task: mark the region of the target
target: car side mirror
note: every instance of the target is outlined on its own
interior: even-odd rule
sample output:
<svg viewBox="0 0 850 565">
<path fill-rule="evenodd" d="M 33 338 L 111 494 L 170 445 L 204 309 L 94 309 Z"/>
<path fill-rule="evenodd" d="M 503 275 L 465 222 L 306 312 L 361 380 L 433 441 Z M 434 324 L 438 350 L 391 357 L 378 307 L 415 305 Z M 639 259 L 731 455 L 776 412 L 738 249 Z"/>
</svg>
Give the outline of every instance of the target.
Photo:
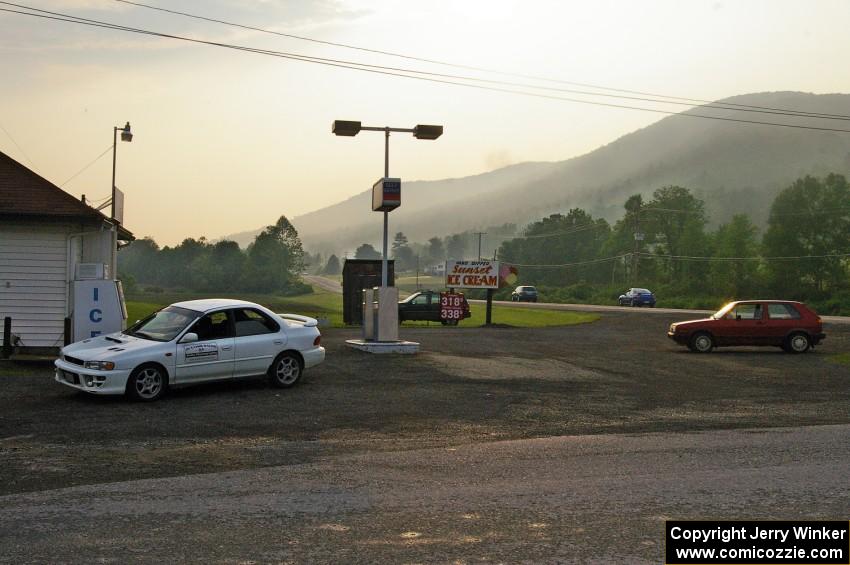
<svg viewBox="0 0 850 565">
<path fill-rule="evenodd" d="M 197 334 L 198 333 L 190 332 L 188 333 L 187 333 L 180 339 L 179 343 L 190 343 L 197 342 L 199 338 Z"/>
<path fill-rule="evenodd" d="M 736 317 L 736 321 L 740 321 L 742 318 L 743 317 L 739 314 L 737 314 Z"/>
</svg>

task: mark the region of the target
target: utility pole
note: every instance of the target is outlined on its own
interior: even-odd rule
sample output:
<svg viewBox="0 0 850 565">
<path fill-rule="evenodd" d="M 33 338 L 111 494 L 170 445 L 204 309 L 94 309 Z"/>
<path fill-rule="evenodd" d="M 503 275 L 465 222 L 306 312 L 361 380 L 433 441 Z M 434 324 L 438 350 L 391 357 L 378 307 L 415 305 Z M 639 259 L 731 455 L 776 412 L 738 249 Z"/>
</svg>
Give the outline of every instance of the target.
<svg viewBox="0 0 850 565">
<path fill-rule="evenodd" d="M 635 285 L 638 284 L 640 241 L 643 241 L 644 234 L 640 232 L 640 214 L 642 202 L 639 201 L 636 208 L 635 213 L 634 251 L 632 257 L 632 279 L 631 284 Z"/>
<path fill-rule="evenodd" d="M 478 260 L 482 259 L 481 251 L 482 241 L 482 236 L 487 234 L 487 232 L 472 232 L 476 235 L 478 235 Z"/>
</svg>

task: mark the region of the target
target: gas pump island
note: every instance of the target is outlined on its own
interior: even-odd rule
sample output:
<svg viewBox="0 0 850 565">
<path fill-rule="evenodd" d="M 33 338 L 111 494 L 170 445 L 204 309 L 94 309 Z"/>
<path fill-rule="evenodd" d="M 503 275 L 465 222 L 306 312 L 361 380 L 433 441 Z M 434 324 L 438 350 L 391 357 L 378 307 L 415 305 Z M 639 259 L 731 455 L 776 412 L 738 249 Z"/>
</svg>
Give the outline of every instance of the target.
<svg viewBox="0 0 850 565">
<path fill-rule="evenodd" d="M 335 120 L 331 132 L 338 136 L 353 137 L 361 131 L 379 131 L 385 134 L 385 143 L 384 175 L 372 186 L 372 211 L 383 212 L 383 233 L 382 278 L 381 286 L 363 290 L 363 340 L 347 340 L 347 344 L 355 348 L 374 353 L 416 353 L 419 347 L 418 343 L 398 340 L 398 288 L 388 286 L 388 213 L 401 205 L 401 179 L 389 177 L 389 140 L 391 132 L 412 133 L 417 139 L 434 140 L 442 135 L 444 127 L 436 125 L 418 125 L 413 128 L 372 127 L 364 126 L 358 121 Z"/>
</svg>

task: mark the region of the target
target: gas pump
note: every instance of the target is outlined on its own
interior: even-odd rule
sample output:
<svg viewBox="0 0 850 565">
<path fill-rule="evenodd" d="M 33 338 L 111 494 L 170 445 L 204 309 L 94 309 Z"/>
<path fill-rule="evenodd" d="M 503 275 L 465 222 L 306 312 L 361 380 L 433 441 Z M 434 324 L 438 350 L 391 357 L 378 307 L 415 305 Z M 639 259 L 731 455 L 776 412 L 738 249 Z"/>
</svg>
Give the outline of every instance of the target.
<svg viewBox="0 0 850 565">
<path fill-rule="evenodd" d="M 108 269 L 106 265 L 98 264 L 82 263 L 77 265 L 76 274 L 72 289 L 74 308 L 72 314 L 73 342 L 119 331 L 125 328 L 127 313 L 121 281 L 108 279 Z"/>
</svg>

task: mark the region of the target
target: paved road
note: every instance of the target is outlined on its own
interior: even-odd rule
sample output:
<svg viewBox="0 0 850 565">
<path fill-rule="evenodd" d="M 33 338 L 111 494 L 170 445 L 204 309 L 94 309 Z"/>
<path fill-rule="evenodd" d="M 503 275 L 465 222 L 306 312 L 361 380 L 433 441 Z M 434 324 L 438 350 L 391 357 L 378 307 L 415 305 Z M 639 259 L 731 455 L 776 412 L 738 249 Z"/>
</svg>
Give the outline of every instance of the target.
<svg viewBox="0 0 850 565">
<path fill-rule="evenodd" d="M 507 306 L 560 310 L 603 312 L 623 312 L 649 314 L 679 314 L 691 316 L 708 316 L 715 311 L 708 310 L 636 307 L 607 305 L 570 304 L 552 303 L 537 303 L 502 301 L 495 301 L 492 303 Z M 839 324 L 850 324 L 850 317 L 836 316 L 822 316 L 823 322 Z M 480 304 L 486 304 L 485 300 L 473 300 L 469 302 Z"/>
<path fill-rule="evenodd" d="M 568 436 L 331 458 L 314 463 L 264 469 L 96 485 L 0 497 L 0 562 L 219 562 L 438 563 L 505 562 L 662 563 L 662 532 L 665 519 L 847 519 L 850 514 L 848 425 L 814 427 L 633 435 Z"/>
<path fill-rule="evenodd" d="M 679 314 L 699 316 L 707 316 L 715 311 L 706 310 L 659 308 L 630 307 L 624 306 L 557 303 L 549 303 L 539 302 L 535 303 L 525 302 L 499 301 L 493 301 L 494 304 L 505 306 L 518 307 L 534 309 L 563 310 L 598 312 L 619 312 L 661 314 Z M 471 303 L 482 304 L 486 304 L 486 300 L 470 300 Z"/>
<path fill-rule="evenodd" d="M 710 310 L 657 308 L 638 308 L 609 305 L 570 304 L 552 303 L 532 303 L 524 302 L 520 303 L 508 301 L 494 301 L 494 304 L 519 307 L 555 310 L 587 311 L 596 312 L 624 312 L 654 314 L 679 314 L 691 316 L 706 316 L 714 312 Z M 310 284 L 314 284 L 327 291 L 338 293 L 342 293 L 342 288 L 339 282 L 319 276 L 306 276 L 302 277 Z M 832 316 L 822 316 L 824 322 L 840 324 L 850 324 L 850 317 Z M 485 300 L 470 300 L 471 303 L 480 304 L 486 304 Z"/>
<path fill-rule="evenodd" d="M 309 284 L 315 285 L 324 290 L 333 293 L 342 294 L 342 286 L 340 282 L 320 276 L 310 275 L 303 275 L 302 278 Z"/>
</svg>

